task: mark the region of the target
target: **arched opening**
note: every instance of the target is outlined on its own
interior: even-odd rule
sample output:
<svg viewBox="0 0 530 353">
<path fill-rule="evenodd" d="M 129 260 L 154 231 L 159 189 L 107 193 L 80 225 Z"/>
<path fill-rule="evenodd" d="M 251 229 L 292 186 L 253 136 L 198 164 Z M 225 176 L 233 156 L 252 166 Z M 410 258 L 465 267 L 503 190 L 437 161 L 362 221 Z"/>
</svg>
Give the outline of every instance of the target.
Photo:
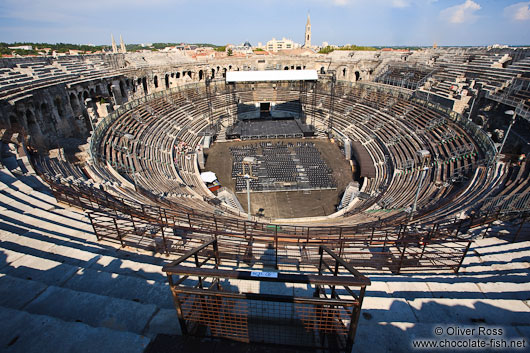
<svg viewBox="0 0 530 353">
<path fill-rule="evenodd" d="M 232 65 L 229 65 L 228 69 L 231 70 L 232 70 Z"/>
<path fill-rule="evenodd" d="M 176 74 L 176 78 L 179 79 L 181 75 L 180 72 L 177 72 Z"/>
<path fill-rule="evenodd" d="M 190 78 L 192 78 L 192 72 L 190 71 L 188 71 L 187 74 L 189 77 Z"/>
<path fill-rule="evenodd" d="M 301 70 L 302 69 L 301 66 L 296 66 L 296 70 Z"/>
<path fill-rule="evenodd" d="M 358 81 L 360 80 L 360 75 L 359 71 L 355 71 L 355 80 Z"/>
<path fill-rule="evenodd" d="M 285 65 L 284 70 L 289 70 L 289 68 L 290 67 L 286 66 Z"/>
<path fill-rule="evenodd" d="M 34 115 L 30 110 L 27 110 L 25 114 L 26 116 L 26 120 L 28 128 L 28 131 L 31 136 L 35 136 L 39 135 L 39 128 Z"/>
<path fill-rule="evenodd" d="M 121 97 L 124 98 L 126 97 L 126 91 L 125 87 L 124 82 L 120 80 L 119 83 Z"/>
<path fill-rule="evenodd" d="M 14 115 L 10 115 L 9 120 L 11 128 L 11 129 L 16 130 L 18 130 L 20 126 L 17 117 Z"/>
<path fill-rule="evenodd" d="M 43 119 L 46 123 L 50 123 L 49 122 L 54 124 L 57 122 L 51 113 L 47 103 L 42 103 L 40 107 L 40 110 L 43 117 Z"/>
<path fill-rule="evenodd" d="M 64 116 L 64 111 L 63 111 L 61 99 L 58 97 L 56 97 L 54 101 L 55 109 L 56 109 L 58 114 L 60 118 L 63 118 Z"/>
<path fill-rule="evenodd" d="M 107 84 L 107 88 L 108 94 L 111 100 L 114 101 L 114 93 L 112 89 L 112 85 L 111 84 Z"/>
<path fill-rule="evenodd" d="M 222 77 L 225 78 L 226 78 L 227 69 L 225 68 L 223 68 L 223 70 Z"/>
<path fill-rule="evenodd" d="M 201 70 L 199 70 L 199 80 L 200 82 L 203 78 L 203 71 Z"/>
<path fill-rule="evenodd" d="M 219 72 L 220 68 L 221 67 L 217 66 L 217 74 Z"/>
<path fill-rule="evenodd" d="M 102 90 L 100 85 L 97 85 L 96 88 L 96 96 L 100 97 L 104 94 L 102 94 Z M 140 84 L 140 83 L 141 82 L 137 83 Z"/>
<path fill-rule="evenodd" d="M 173 73 L 171 73 L 170 76 L 172 78 L 174 78 L 175 74 Z"/>
<path fill-rule="evenodd" d="M 345 77 L 346 77 L 346 72 L 347 72 L 346 68 L 343 68 L 342 72 L 342 76 Z"/>
<path fill-rule="evenodd" d="M 167 73 L 165 76 L 165 85 L 166 89 L 168 89 L 170 85 L 169 80 L 169 76 Z"/>
<path fill-rule="evenodd" d="M 83 103 L 85 103 L 85 101 L 89 98 L 90 98 L 88 91 L 84 91 L 83 94 Z"/>
<path fill-rule="evenodd" d="M 94 88 L 90 89 L 89 94 L 91 98 L 95 101 L 96 99 L 96 93 L 94 89 L 92 89 Z"/>
<path fill-rule="evenodd" d="M 148 95 L 146 94 L 148 94 L 148 89 L 146 77 L 142 78 L 142 84 L 144 92 L 144 94 Z"/>
<path fill-rule="evenodd" d="M 211 71 L 211 77 L 212 79 L 215 78 L 215 69 L 212 68 Z"/>
<path fill-rule="evenodd" d="M 70 97 L 70 105 L 73 111 L 75 116 L 79 115 L 80 111 L 80 107 L 78 99 L 74 93 L 71 93 L 69 99 Z"/>
<path fill-rule="evenodd" d="M 155 75 L 153 79 L 155 89 L 158 88 L 158 77 Z"/>
<path fill-rule="evenodd" d="M 325 68 L 323 67 L 320 68 L 320 73 L 323 74 L 325 74 Z"/>
</svg>

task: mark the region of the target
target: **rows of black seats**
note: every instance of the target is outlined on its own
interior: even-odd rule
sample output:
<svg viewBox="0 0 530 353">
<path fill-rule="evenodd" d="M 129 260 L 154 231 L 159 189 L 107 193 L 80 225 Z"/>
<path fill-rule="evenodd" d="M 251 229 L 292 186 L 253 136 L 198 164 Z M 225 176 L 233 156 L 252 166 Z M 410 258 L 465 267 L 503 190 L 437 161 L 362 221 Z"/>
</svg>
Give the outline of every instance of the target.
<svg viewBox="0 0 530 353">
<path fill-rule="evenodd" d="M 336 188 L 336 183 L 332 175 L 332 169 L 327 166 L 313 142 L 283 143 L 260 142 L 260 143 L 229 148 L 232 155 L 232 178 L 236 179 L 236 192 L 243 192 L 246 188 L 246 181 L 241 175 L 243 170 L 241 161 L 248 156 L 256 157 L 257 163 L 253 168 L 253 175 L 259 179 L 250 181 L 251 191 L 269 191 L 328 188 Z"/>
</svg>

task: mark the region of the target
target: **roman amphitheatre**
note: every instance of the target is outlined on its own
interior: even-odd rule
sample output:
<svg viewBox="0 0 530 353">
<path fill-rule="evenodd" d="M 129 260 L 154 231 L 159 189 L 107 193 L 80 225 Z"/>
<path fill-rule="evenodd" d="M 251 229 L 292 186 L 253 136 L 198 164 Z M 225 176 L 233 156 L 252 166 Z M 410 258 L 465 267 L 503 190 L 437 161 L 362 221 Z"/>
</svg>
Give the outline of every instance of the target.
<svg viewBox="0 0 530 353">
<path fill-rule="evenodd" d="M 7 352 L 66 351 L 144 352 L 171 351 L 194 343 L 211 352 L 248 344 L 279 344 L 288 351 L 298 351 L 293 346 L 333 351 L 410 351 L 412 339 L 433 339 L 435 325 L 503 327 L 505 340 L 528 339 L 530 316 L 529 254 L 530 168 L 528 163 L 530 106 L 530 50 L 523 48 L 476 48 L 425 49 L 413 51 L 347 51 L 324 55 L 283 55 L 197 60 L 180 55 L 157 52 L 1 59 L 0 63 L 1 181 L 0 225 L 2 350 Z M 215 172 L 215 180 L 205 181 L 206 172 Z"/>
</svg>

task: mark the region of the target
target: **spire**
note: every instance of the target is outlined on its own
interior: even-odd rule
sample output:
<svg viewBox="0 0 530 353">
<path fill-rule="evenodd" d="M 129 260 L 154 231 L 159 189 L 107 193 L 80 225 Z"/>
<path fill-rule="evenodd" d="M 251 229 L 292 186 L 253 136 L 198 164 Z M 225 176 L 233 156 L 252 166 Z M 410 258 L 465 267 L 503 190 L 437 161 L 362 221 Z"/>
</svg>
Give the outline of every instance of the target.
<svg viewBox="0 0 530 353">
<path fill-rule="evenodd" d="M 113 34 L 111 34 L 112 46 L 112 51 L 113 53 L 117 53 L 117 46 L 115 40 L 113 36 Z"/>
<path fill-rule="evenodd" d="M 123 41 L 121 34 L 120 35 L 120 52 L 122 53 L 126 53 L 126 47 Z"/>
<path fill-rule="evenodd" d="M 305 29 L 304 48 L 310 48 L 311 46 L 311 29 L 310 16 L 308 11 L 306 26 L 305 25 Z"/>
</svg>

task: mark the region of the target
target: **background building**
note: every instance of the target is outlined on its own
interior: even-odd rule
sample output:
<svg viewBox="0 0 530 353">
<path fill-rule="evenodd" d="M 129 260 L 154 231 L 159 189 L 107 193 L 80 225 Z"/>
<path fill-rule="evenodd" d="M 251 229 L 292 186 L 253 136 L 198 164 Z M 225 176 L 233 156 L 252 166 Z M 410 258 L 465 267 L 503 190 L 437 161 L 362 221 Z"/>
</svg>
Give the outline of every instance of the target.
<svg viewBox="0 0 530 353">
<path fill-rule="evenodd" d="M 276 40 L 274 37 L 273 39 L 267 42 L 266 47 L 265 49 L 269 51 L 273 51 L 275 52 L 281 50 L 292 49 L 299 48 L 300 44 L 296 43 L 289 39 L 283 38 L 280 40 Z"/>
</svg>

